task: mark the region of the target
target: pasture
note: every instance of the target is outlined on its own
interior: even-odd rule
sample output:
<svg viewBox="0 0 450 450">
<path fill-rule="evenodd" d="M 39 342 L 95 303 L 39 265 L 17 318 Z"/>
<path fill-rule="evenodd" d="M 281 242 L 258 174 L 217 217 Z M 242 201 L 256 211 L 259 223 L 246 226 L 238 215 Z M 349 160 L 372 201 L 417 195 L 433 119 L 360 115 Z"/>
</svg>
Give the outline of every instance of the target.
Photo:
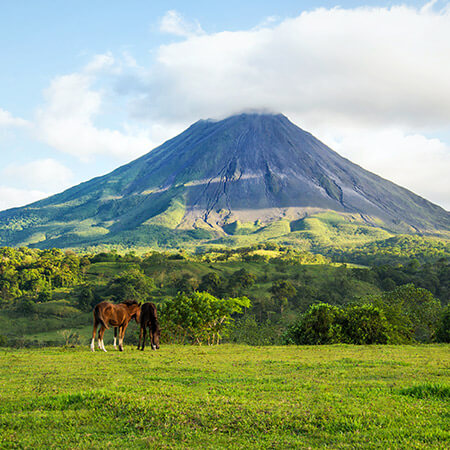
<svg viewBox="0 0 450 450">
<path fill-rule="evenodd" d="M 449 345 L 385 346 L 357 346 L 253 347 L 229 344 L 212 347 L 163 345 L 159 351 L 139 352 L 125 342 L 125 352 L 119 353 L 107 345 L 108 352 L 90 352 L 88 347 L 27 349 L 0 349 L 0 448 L 318 448 L 439 448 L 450 448 L 450 403 Z"/>
</svg>

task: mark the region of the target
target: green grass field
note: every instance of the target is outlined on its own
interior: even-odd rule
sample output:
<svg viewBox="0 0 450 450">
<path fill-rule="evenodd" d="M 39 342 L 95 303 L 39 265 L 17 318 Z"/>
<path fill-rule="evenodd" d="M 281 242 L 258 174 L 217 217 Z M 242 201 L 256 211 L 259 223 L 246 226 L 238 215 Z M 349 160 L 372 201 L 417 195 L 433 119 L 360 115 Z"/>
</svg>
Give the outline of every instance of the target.
<svg viewBox="0 0 450 450">
<path fill-rule="evenodd" d="M 228 344 L 214 347 L 162 346 L 160 350 L 140 352 L 127 345 L 123 354 L 114 351 L 90 353 L 87 348 L 0 349 L 0 448 L 242 448 L 405 448 L 450 448 L 450 400 L 449 345 L 391 346 L 252 347 Z"/>
</svg>

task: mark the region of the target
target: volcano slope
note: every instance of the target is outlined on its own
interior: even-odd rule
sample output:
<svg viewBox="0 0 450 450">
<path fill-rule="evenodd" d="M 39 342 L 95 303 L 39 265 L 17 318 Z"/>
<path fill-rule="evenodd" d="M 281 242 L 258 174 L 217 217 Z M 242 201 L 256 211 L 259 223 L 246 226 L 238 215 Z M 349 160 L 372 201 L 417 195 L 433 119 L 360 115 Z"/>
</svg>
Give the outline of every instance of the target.
<svg viewBox="0 0 450 450">
<path fill-rule="evenodd" d="M 450 229 L 450 213 L 406 189 L 365 170 L 339 155 L 307 132 L 302 130 L 280 114 L 240 114 L 220 121 L 200 120 L 179 135 L 136 160 L 109 173 L 27 206 L 0 212 L 0 245 L 25 245 L 43 248 L 56 247 L 83 247 L 102 244 L 140 245 L 163 248 L 212 244 L 240 245 L 244 243 L 274 240 L 308 246 L 308 241 L 323 240 L 323 245 L 332 245 L 335 236 L 356 236 L 360 240 L 386 239 L 397 233 L 441 235 L 448 236 Z"/>
</svg>

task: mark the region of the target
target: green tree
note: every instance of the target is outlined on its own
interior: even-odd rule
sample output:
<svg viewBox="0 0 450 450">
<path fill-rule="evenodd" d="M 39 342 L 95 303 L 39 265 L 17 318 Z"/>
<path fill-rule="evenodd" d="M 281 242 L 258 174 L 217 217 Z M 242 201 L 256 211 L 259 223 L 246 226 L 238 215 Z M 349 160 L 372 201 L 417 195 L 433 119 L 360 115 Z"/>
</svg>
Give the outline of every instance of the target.
<svg viewBox="0 0 450 450">
<path fill-rule="evenodd" d="M 390 340 L 391 336 L 390 334 L 391 328 L 382 310 L 372 304 L 351 305 L 344 309 L 339 321 L 341 325 L 342 339 L 343 342 L 354 344 L 387 344 Z"/>
<path fill-rule="evenodd" d="M 397 335 L 397 342 L 409 342 L 413 340 L 421 342 L 430 342 L 434 339 L 441 312 L 441 306 L 439 301 L 435 299 L 431 293 L 425 289 L 415 287 L 412 283 L 398 287 L 391 292 L 385 292 L 379 297 L 372 298 L 371 302 L 383 311 L 392 328 L 393 333 Z"/>
<path fill-rule="evenodd" d="M 96 301 L 92 286 L 89 284 L 84 284 L 81 288 L 78 294 L 77 299 L 77 303 L 79 308 L 83 311 L 90 311 L 95 305 Z"/>
<path fill-rule="evenodd" d="M 109 284 L 109 291 L 116 301 L 133 300 L 141 301 L 146 299 L 155 288 L 155 285 L 153 279 L 145 275 L 140 269 L 134 268 L 121 273 L 114 278 Z"/>
<path fill-rule="evenodd" d="M 342 332 L 341 323 L 343 312 L 341 308 L 324 303 L 311 305 L 307 312 L 301 316 L 299 321 L 287 329 L 285 336 L 285 342 L 292 344 L 303 344 L 307 345 L 326 344 L 330 344 L 342 342 Z"/>
<path fill-rule="evenodd" d="M 209 272 L 202 277 L 201 282 L 199 286 L 199 291 L 207 292 L 212 294 L 218 296 L 222 294 L 224 285 L 224 281 L 217 273 L 213 272 Z"/>
<path fill-rule="evenodd" d="M 288 304 L 289 299 L 290 299 L 296 294 L 296 290 L 290 281 L 286 280 L 278 280 L 272 283 L 270 290 L 272 296 L 277 303 L 279 307 L 280 313 L 282 314 L 285 308 Z"/>
<path fill-rule="evenodd" d="M 194 292 L 189 295 L 185 293 L 180 293 L 174 298 L 168 301 L 162 308 L 161 316 L 164 323 L 164 327 L 175 335 L 182 343 L 187 339 L 194 343 L 200 344 L 206 340 L 210 344 L 219 343 L 222 338 L 229 333 L 233 321 L 232 314 L 242 313 L 243 307 L 250 307 L 250 300 L 245 297 L 219 299 L 206 292 Z"/>
<path fill-rule="evenodd" d="M 437 328 L 436 339 L 439 342 L 450 342 L 450 306 L 447 306 L 442 312 L 442 314 Z"/>
<path fill-rule="evenodd" d="M 231 275 L 228 284 L 230 291 L 234 294 L 239 293 L 244 290 L 249 288 L 254 284 L 256 280 L 256 276 L 252 274 L 244 268 L 236 271 Z"/>
</svg>

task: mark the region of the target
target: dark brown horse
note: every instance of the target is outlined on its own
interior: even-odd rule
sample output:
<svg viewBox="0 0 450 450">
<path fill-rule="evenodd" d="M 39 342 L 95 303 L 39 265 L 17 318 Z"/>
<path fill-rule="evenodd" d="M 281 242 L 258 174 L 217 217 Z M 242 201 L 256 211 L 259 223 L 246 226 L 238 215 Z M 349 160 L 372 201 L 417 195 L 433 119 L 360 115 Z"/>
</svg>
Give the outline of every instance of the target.
<svg viewBox="0 0 450 450">
<path fill-rule="evenodd" d="M 136 322 L 139 322 L 140 314 L 140 306 L 138 302 L 130 300 L 118 304 L 114 304 L 106 301 L 100 303 L 96 305 L 93 312 L 94 318 L 93 331 L 91 345 L 91 350 L 95 351 L 95 336 L 97 327 L 101 325 L 98 334 L 98 348 L 106 352 L 106 351 L 103 341 L 104 332 L 110 325 L 119 329 L 119 350 L 123 352 L 123 342 L 125 331 L 131 319 L 135 318 Z M 115 348 L 117 331 L 115 328 L 114 346 Z"/>
<path fill-rule="evenodd" d="M 154 303 L 144 303 L 141 308 L 140 323 L 140 334 L 138 347 L 143 351 L 145 347 L 146 333 L 147 326 L 149 329 L 149 331 L 152 349 L 154 350 L 159 349 L 160 343 L 160 329 L 157 316 L 157 312 L 156 307 Z M 142 340 L 142 346 L 140 345 Z"/>
</svg>

